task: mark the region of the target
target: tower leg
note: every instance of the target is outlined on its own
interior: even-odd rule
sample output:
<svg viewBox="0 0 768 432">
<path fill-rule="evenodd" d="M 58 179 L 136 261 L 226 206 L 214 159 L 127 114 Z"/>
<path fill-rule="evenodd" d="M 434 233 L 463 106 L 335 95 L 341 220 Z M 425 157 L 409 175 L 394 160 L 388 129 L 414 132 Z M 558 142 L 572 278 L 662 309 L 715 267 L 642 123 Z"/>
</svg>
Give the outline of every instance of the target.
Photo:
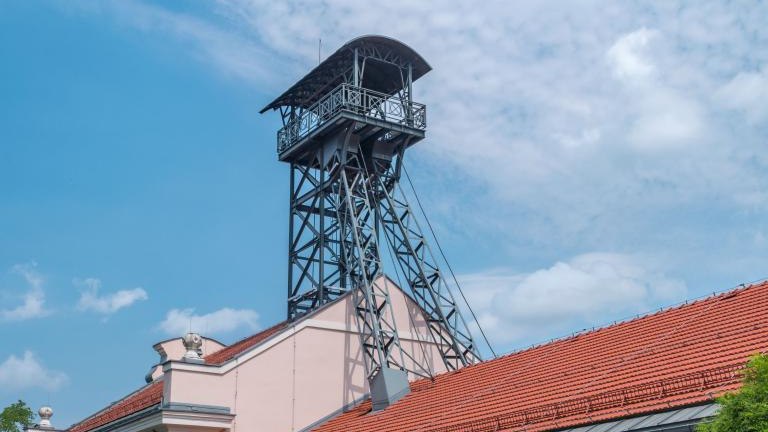
<svg viewBox="0 0 768 432">
<path fill-rule="evenodd" d="M 399 158 L 396 164 L 386 161 L 374 161 L 378 173 L 376 195 L 379 199 L 380 217 L 385 236 L 417 302 L 426 311 L 429 330 L 432 338 L 439 348 L 446 367 L 451 371 L 480 360 L 473 338 L 459 310 L 456 302 L 439 268 L 426 239 L 399 184 Z"/>
<path fill-rule="evenodd" d="M 288 272 L 288 319 L 293 320 L 316 308 L 337 298 L 346 291 L 339 266 L 340 259 L 339 226 L 334 210 L 333 192 L 336 181 L 328 172 L 323 160 L 318 156 L 312 165 L 307 166 L 291 164 L 290 174 L 289 249 Z"/>
<path fill-rule="evenodd" d="M 372 181 L 359 151 L 350 155 L 340 174 L 339 200 L 337 210 L 343 232 L 342 239 L 344 263 L 354 287 L 357 320 L 366 371 L 374 410 L 384 409 L 410 392 L 403 351 L 398 335 L 387 285 L 384 281 L 376 281 L 381 274 L 381 263 L 379 253 L 376 211 L 371 208 L 369 186 Z"/>
<path fill-rule="evenodd" d="M 396 329 L 388 290 L 385 283 L 374 283 L 381 274 L 381 265 L 375 223 L 375 212 L 370 206 L 368 187 L 369 179 L 362 165 L 361 155 L 356 152 L 351 154 L 340 174 L 340 187 L 337 210 L 342 228 L 342 253 L 345 270 L 355 288 L 356 308 L 361 341 L 366 361 L 366 372 L 370 381 L 383 368 L 393 367 L 399 369 L 404 367 L 403 355 Z"/>
</svg>

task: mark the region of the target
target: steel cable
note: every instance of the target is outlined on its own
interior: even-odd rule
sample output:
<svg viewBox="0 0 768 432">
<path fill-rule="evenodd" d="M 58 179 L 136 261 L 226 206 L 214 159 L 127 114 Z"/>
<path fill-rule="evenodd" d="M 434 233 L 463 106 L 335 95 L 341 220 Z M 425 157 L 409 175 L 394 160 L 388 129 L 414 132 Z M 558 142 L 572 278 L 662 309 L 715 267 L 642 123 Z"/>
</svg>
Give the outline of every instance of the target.
<svg viewBox="0 0 768 432">
<path fill-rule="evenodd" d="M 404 173 L 416 200 L 417 204 L 430 231 L 437 247 L 453 279 L 460 294 L 479 330 L 485 342 L 492 354 L 494 358 L 498 357 L 483 329 L 479 322 L 475 313 L 468 301 L 459 283 L 450 263 L 447 259 L 436 235 L 432 225 L 424 210 L 419 197 L 412 182 L 404 163 L 404 161 L 402 166 Z"/>
</svg>

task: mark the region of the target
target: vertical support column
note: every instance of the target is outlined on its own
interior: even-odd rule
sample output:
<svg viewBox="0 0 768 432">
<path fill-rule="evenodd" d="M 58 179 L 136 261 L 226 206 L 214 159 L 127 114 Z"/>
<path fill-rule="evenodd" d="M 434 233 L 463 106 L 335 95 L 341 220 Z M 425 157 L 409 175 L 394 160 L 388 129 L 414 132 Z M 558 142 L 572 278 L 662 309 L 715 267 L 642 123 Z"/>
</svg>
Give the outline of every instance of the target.
<svg viewBox="0 0 768 432">
<path fill-rule="evenodd" d="M 370 186 L 375 180 L 365 167 L 365 160 L 359 147 L 348 154 L 349 158 L 340 175 L 341 183 L 338 200 L 338 212 L 344 215 L 343 225 L 346 231 L 344 243 L 347 247 L 343 254 L 355 291 L 355 307 L 367 378 L 369 383 L 374 410 L 382 409 L 406 395 L 410 390 L 408 383 L 404 353 L 400 343 L 387 285 L 383 280 L 376 282 L 381 274 L 381 264 L 377 236 L 377 213 L 372 206 Z"/>
<path fill-rule="evenodd" d="M 325 274 L 324 269 L 325 265 L 325 242 L 326 238 L 325 223 L 325 209 L 326 205 L 325 201 L 327 190 L 325 187 L 326 172 L 325 167 L 325 161 L 321 154 L 318 159 L 320 174 L 320 187 L 318 200 L 319 226 L 319 236 L 318 243 L 319 255 L 318 259 L 319 263 L 318 268 L 318 306 L 327 303 Z"/>
<path fill-rule="evenodd" d="M 412 66 L 409 62 L 407 72 L 407 93 L 408 91 L 407 101 L 409 105 L 409 107 L 412 102 Z"/>
<path fill-rule="evenodd" d="M 360 86 L 359 65 L 358 53 L 358 49 L 356 47 L 354 50 L 354 55 L 353 76 L 353 84 L 356 88 Z"/>
<path fill-rule="evenodd" d="M 407 83 L 406 81 L 407 96 L 406 101 L 407 105 L 405 110 L 406 114 L 407 123 L 409 126 L 413 126 L 413 109 L 412 86 L 412 66 L 409 62 L 407 70 Z"/>
<path fill-rule="evenodd" d="M 287 303 L 287 318 L 292 320 L 293 306 L 290 299 L 294 296 L 293 277 L 293 254 L 294 222 L 293 222 L 295 211 L 294 205 L 295 199 L 295 180 L 294 180 L 296 168 L 294 163 L 290 163 L 290 168 L 289 173 L 290 177 L 289 184 L 289 205 L 288 224 L 289 228 L 288 233 L 288 260 L 287 265 L 288 279 L 288 292 L 287 298 L 289 299 Z"/>
</svg>

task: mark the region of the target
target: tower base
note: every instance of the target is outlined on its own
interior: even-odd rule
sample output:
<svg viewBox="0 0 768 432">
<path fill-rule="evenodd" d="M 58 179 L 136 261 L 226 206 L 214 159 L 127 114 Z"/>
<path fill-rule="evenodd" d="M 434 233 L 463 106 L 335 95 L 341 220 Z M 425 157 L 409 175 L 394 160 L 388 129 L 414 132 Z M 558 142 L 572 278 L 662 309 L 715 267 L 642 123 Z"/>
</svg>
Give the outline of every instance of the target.
<svg viewBox="0 0 768 432">
<path fill-rule="evenodd" d="M 377 411 L 385 408 L 397 401 L 409 393 L 410 389 L 406 372 L 402 370 L 383 367 L 371 381 L 370 385 L 371 389 L 372 411 Z"/>
</svg>

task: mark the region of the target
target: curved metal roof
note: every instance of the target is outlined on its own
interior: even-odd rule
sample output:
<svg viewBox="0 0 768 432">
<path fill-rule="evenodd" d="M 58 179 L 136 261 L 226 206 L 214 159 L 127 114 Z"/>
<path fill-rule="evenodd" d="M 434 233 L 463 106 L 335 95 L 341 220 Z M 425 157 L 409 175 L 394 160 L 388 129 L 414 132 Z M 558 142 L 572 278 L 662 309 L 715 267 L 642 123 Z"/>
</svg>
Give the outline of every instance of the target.
<svg viewBox="0 0 768 432">
<path fill-rule="evenodd" d="M 308 107 L 323 95 L 325 90 L 329 90 L 344 82 L 344 73 L 352 67 L 355 48 L 370 49 L 379 53 L 385 58 L 384 63 L 366 65 L 363 80 L 364 87 L 387 94 L 391 94 L 403 87 L 401 76 L 397 68 L 385 64 L 388 60 L 394 62 L 410 63 L 412 67 L 412 80 L 414 81 L 430 71 L 431 67 L 420 54 L 405 44 L 395 39 L 384 36 L 374 35 L 366 35 L 354 39 L 346 43 L 276 99 L 262 109 L 261 113 L 284 106 Z"/>
</svg>

